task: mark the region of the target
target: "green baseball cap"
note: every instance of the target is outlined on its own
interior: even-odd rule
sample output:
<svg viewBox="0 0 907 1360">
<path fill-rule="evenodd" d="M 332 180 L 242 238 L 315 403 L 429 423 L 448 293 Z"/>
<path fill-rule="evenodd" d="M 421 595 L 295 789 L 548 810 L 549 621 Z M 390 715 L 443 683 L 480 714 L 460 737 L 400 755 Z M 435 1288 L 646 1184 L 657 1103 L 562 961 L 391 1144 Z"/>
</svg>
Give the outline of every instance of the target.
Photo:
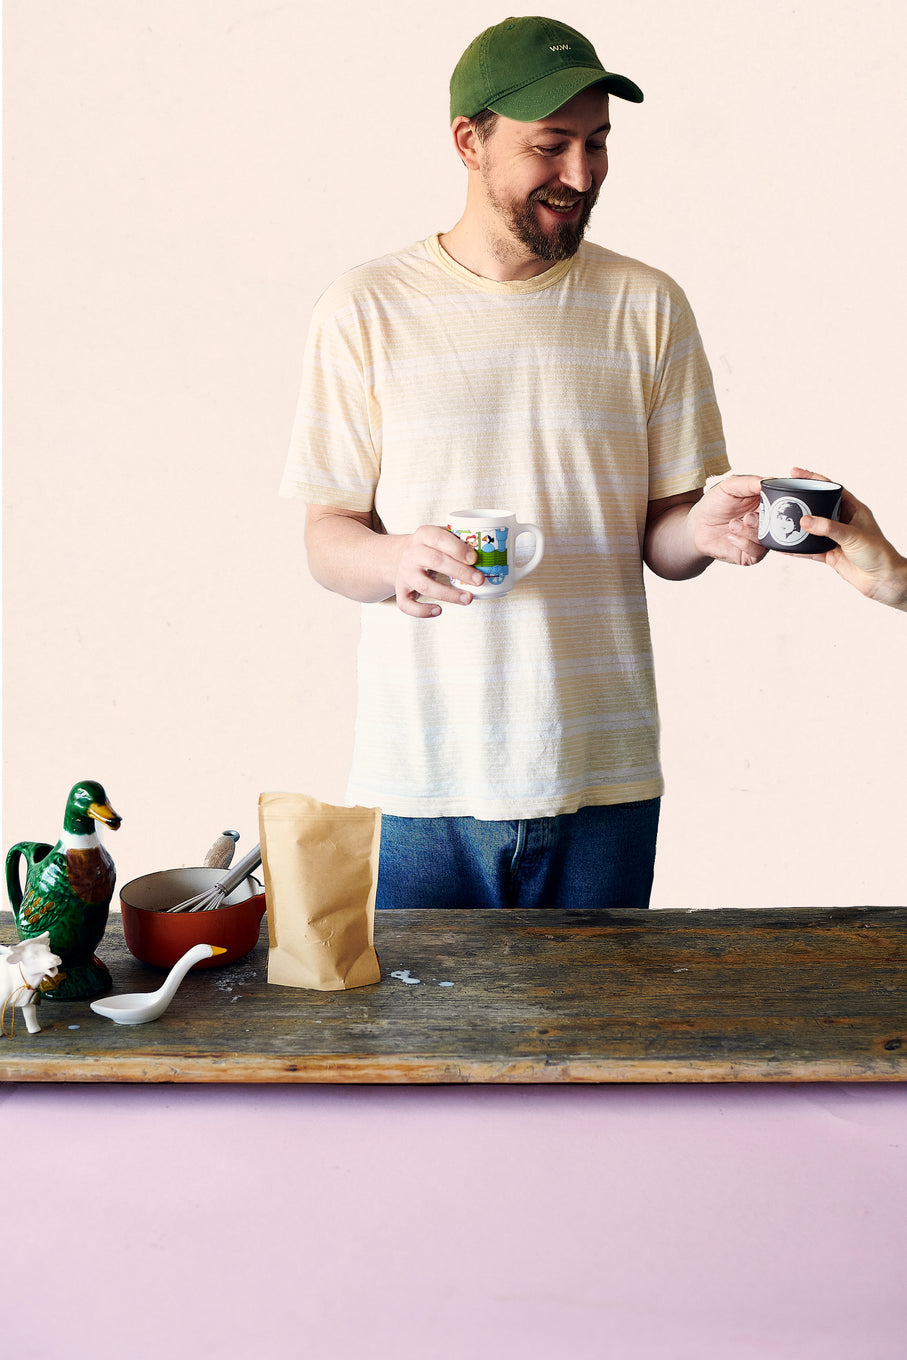
<svg viewBox="0 0 907 1360">
<path fill-rule="evenodd" d="M 456 66 L 450 81 L 450 121 L 458 116 L 473 117 L 486 107 L 513 120 L 530 122 L 545 118 L 586 87 L 599 83 L 609 93 L 633 102 L 641 102 L 644 96 L 639 87 L 625 77 L 606 71 L 589 41 L 576 30 L 556 20 L 536 16 L 509 18 L 485 30 L 469 44 Z"/>
</svg>

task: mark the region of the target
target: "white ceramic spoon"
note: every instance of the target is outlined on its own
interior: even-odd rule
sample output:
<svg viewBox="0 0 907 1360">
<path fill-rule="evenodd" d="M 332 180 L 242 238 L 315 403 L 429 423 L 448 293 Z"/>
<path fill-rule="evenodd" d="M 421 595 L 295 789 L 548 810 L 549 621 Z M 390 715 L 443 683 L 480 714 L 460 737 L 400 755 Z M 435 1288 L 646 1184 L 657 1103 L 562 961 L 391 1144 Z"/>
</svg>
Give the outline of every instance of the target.
<svg viewBox="0 0 907 1360">
<path fill-rule="evenodd" d="M 198 944 L 186 952 L 171 969 L 161 987 L 154 992 L 116 995 L 89 1003 L 93 1011 L 120 1024 L 139 1024 L 155 1020 L 161 1016 L 169 1005 L 178 987 L 187 973 L 194 964 L 202 959 L 226 952 L 224 948 L 203 944 Z"/>
</svg>

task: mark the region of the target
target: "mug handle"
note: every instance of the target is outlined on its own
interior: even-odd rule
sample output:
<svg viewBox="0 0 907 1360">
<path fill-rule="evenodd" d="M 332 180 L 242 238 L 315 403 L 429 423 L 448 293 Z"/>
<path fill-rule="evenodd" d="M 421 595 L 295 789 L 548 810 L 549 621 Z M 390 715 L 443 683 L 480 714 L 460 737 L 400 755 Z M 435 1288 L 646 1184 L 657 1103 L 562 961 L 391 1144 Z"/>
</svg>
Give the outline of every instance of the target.
<svg viewBox="0 0 907 1360">
<path fill-rule="evenodd" d="M 522 579 L 538 566 L 543 557 L 545 541 L 543 531 L 535 524 L 521 524 L 517 523 L 515 527 L 514 548 L 517 538 L 524 533 L 530 533 L 534 536 L 535 547 L 531 558 L 525 563 L 512 567 L 514 582 Z"/>
</svg>

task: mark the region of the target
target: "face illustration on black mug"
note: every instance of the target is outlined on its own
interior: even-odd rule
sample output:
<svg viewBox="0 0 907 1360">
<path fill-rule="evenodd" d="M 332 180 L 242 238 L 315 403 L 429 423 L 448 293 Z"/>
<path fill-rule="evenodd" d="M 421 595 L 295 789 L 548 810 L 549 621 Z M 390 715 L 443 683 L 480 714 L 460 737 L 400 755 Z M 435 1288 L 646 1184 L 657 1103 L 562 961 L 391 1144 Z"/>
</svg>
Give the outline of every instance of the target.
<svg viewBox="0 0 907 1360">
<path fill-rule="evenodd" d="M 544 534 L 536 524 L 518 522 L 514 511 L 482 508 L 455 511 L 448 515 L 446 528 L 475 550 L 477 557 L 472 569 L 483 573 L 486 582 L 478 586 L 451 578 L 453 585 L 467 589 L 475 599 L 499 598 L 509 593 L 515 585 L 538 566 L 544 554 Z M 525 533 L 533 537 L 533 552 L 528 561 L 515 563 L 516 540 Z"/>
<path fill-rule="evenodd" d="M 783 478 L 763 479 L 759 515 L 758 537 L 763 546 L 776 551 L 809 554 L 816 554 L 830 551 L 835 545 L 828 537 L 808 534 L 801 524 L 803 515 L 813 515 L 835 520 L 839 518 L 842 490 L 841 484 L 815 479 Z"/>
</svg>

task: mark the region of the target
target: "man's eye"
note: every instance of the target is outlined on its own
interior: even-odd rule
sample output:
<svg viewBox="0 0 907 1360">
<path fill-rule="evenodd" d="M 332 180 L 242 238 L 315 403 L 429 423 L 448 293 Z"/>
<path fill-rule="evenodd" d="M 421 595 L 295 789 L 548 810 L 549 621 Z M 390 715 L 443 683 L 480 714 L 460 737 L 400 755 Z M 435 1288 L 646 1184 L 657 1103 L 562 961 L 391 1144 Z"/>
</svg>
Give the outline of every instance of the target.
<svg viewBox="0 0 907 1360">
<path fill-rule="evenodd" d="M 565 149 L 563 144 L 549 145 L 544 145 L 538 144 L 534 149 L 542 155 L 551 156 L 556 156 L 562 154 Z M 586 147 L 589 152 L 597 154 L 603 153 L 607 148 L 607 144 L 604 142 L 591 142 L 586 144 Z"/>
</svg>

